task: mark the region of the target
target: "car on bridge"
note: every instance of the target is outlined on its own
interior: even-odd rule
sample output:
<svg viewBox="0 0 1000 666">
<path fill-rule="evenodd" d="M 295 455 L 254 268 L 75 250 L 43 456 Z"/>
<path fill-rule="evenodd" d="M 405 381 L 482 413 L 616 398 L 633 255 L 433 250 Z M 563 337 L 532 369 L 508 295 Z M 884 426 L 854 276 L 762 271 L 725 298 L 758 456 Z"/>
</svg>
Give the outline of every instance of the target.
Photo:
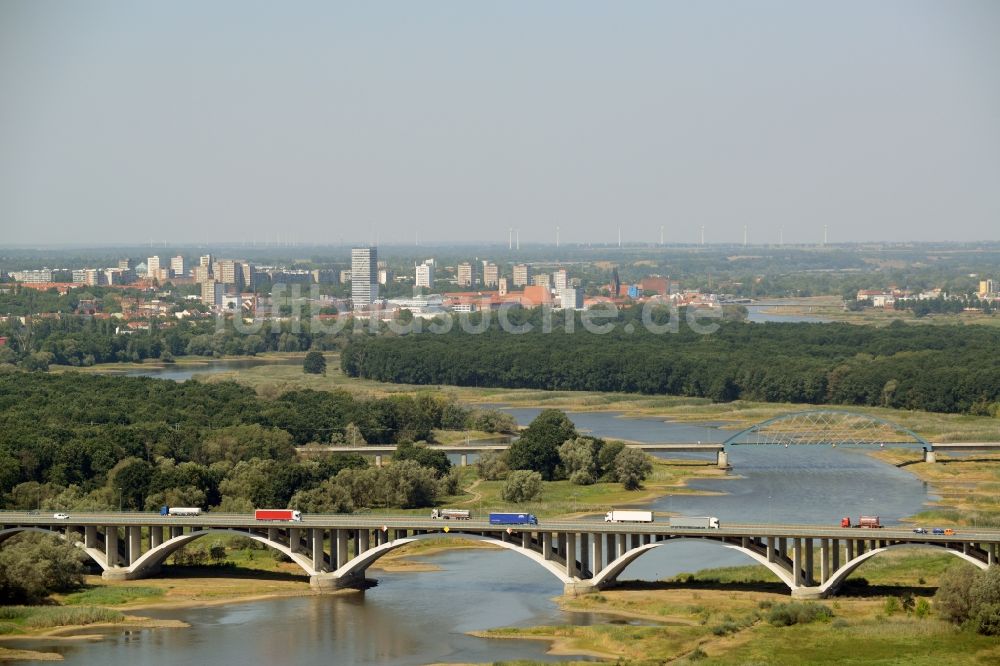
<svg viewBox="0 0 1000 666">
<path fill-rule="evenodd" d="M 69 519 L 69 514 L 60 512 L 58 512 L 53 514 L 53 518 L 55 519 L 62 520 Z"/>
<path fill-rule="evenodd" d="M 912 530 L 913 533 L 918 534 L 927 534 L 928 530 L 924 528 L 920 527 L 917 527 Z"/>
<path fill-rule="evenodd" d="M 933 528 L 931 532 L 935 535 L 946 535 L 950 536 L 955 534 L 955 531 L 951 528 Z"/>
</svg>

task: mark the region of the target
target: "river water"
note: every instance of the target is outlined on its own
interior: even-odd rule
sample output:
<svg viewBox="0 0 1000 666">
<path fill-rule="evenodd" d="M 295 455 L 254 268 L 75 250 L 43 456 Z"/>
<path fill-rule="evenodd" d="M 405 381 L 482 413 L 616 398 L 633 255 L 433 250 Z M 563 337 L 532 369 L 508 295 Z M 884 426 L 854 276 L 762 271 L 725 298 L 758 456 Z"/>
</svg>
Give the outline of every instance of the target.
<svg viewBox="0 0 1000 666">
<path fill-rule="evenodd" d="M 274 360 L 246 358 L 244 359 L 229 359 L 221 360 L 207 359 L 202 363 L 189 363 L 167 364 L 163 366 L 138 366 L 132 369 L 108 371 L 108 374 L 135 377 L 149 377 L 179 381 L 185 381 L 197 375 L 204 374 L 215 374 L 234 371 L 266 364 L 287 365 L 302 364 L 302 358 Z"/>
<path fill-rule="evenodd" d="M 191 628 L 108 632 L 105 640 L 93 642 L 16 641 L 6 645 L 59 651 L 68 663 L 128 666 L 135 664 L 246 664 L 250 663 L 415 665 L 439 662 L 484 662 L 519 659 L 554 661 L 566 659 L 544 655 L 548 645 L 542 642 L 478 639 L 464 632 L 495 627 L 607 622 L 610 618 L 561 612 L 551 599 L 563 591 L 560 583 L 535 564 L 511 551 L 455 550 L 427 558 L 440 571 L 399 573 L 369 572 L 380 584 L 364 592 L 346 596 L 313 596 L 241 603 L 197 609 L 143 611 L 144 615 L 185 620 Z M 927 485 L 904 471 L 847 448 L 751 446 L 735 448 L 729 456 L 734 469 L 723 479 L 693 481 L 689 487 L 719 495 L 668 495 L 647 506 L 655 511 L 718 516 L 722 522 L 774 522 L 839 524 L 839 517 L 878 514 L 888 525 L 920 510 L 929 499 Z M 598 436 L 650 442 L 721 442 L 733 433 L 706 424 L 677 424 L 650 417 L 633 419 L 611 412 L 569 413 L 578 428 Z M 632 564 L 621 578 L 656 579 L 709 567 L 751 564 L 747 557 L 714 544 L 694 541 L 674 543 L 655 549 Z M 540 409 L 508 409 L 523 425 L 529 422 Z M 712 465 L 715 455 L 691 454 Z"/>
</svg>

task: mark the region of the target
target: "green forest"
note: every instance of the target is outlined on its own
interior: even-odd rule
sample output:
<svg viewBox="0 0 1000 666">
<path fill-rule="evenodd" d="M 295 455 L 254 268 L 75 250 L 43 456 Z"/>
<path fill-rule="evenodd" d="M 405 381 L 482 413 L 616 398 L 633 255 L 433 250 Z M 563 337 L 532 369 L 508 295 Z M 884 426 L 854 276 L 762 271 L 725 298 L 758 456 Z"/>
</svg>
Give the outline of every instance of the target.
<svg viewBox="0 0 1000 666">
<path fill-rule="evenodd" d="M 578 320 L 571 334 L 560 324 L 547 333 L 541 330 L 537 312 L 523 315 L 535 325 L 532 331 L 519 334 L 505 333 L 495 323 L 481 334 L 469 334 L 456 328 L 445 334 L 420 333 L 394 337 L 353 337 L 341 354 L 341 367 L 347 375 L 401 383 L 638 393 L 704 397 L 719 401 L 743 400 L 873 406 L 955 413 L 997 414 L 1000 404 L 1000 329 L 976 326 L 910 326 L 898 321 L 884 328 L 849 324 L 780 323 L 752 324 L 720 321 L 717 332 L 702 335 L 681 324 L 677 332 L 658 334 L 646 330 L 635 311 L 620 312 L 612 331 L 602 335 L 585 331 Z"/>
<path fill-rule="evenodd" d="M 432 505 L 439 494 L 453 494 L 458 482 L 444 453 L 412 443 L 431 440 L 433 429 L 491 428 L 509 430 L 516 427 L 508 416 L 467 409 L 440 396 L 422 393 L 375 399 L 356 398 L 345 392 L 296 390 L 268 400 L 235 383 L 174 382 L 154 379 L 88 375 L 70 372 L 54 375 L 13 370 L 0 373 L 0 494 L 4 508 L 59 510 L 153 510 L 164 504 L 247 512 L 256 507 L 289 507 L 312 511 L 348 511 L 360 507 L 386 506 L 409 507 Z M 303 458 L 295 447 L 310 443 L 367 443 L 399 444 L 392 466 L 378 469 L 369 467 L 365 458 L 357 455 L 322 454 Z"/>
</svg>

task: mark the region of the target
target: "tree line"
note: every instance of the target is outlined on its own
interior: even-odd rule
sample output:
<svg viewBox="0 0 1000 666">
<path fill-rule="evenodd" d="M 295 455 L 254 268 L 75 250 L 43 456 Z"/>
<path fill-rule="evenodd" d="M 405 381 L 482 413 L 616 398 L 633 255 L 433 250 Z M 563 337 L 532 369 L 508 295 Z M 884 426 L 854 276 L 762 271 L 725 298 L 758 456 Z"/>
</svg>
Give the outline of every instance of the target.
<svg viewBox="0 0 1000 666">
<path fill-rule="evenodd" d="M 701 335 L 682 324 L 676 333 L 657 334 L 646 329 L 634 310 L 620 312 L 610 320 L 615 328 L 604 335 L 586 331 L 577 320 L 573 333 L 558 325 L 550 332 L 543 332 L 538 312 L 523 315 L 525 321 L 537 323 L 530 333 L 508 334 L 494 323 L 480 334 L 465 333 L 456 326 L 446 334 L 418 333 L 394 337 L 353 337 L 341 352 L 341 367 L 347 375 L 401 383 L 642 393 L 703 397 L 719 401 L 743 400 L 873 406 L 955 413 L 999 414 L 1000 405 L 1000 329 L 980 326 L 910 326 L 897 321 L 886 327 L 833 323 L 791 323 L 745 324 L 721 321 L 713 334 Z M 668 316 L 654 313 L 654 323 Z"/>
<path fill-rule="evenodd" d="M 367 468 L 366 458 L 355 455 L 298 456 L 297 446 L 314 443 L 374 443 L 403 445 L 395 457 L 398 469 L 376 473 L 376 491 L 352 495 L 353 506 L 428 506 L 441 490 L 455 489 L 446 455 L 412 443 L 431 440 L 435 429 L 473 428 L 511 431 L 517 427 L 510 417 L 491 410 L 469 410 L 442 396 L 424 393 L 376 398 L 357 398 L 344 391 L 295 390 L 268 400 L 235 383 L 174 382 L 147 378 L 88 375 L 69 372 L 58 375 L 14 371 L 0 373 L 0 497 L 5 508 L 57 510 L 154 509 L 163 504 L 243 511 L 262 506 L 287 507 L 295 494 L 314 490 L 346 470 Z M 415 489 L 399 494 L 408 483 Z M 405 483 L 397 475 L 406 473 Z"/>
</svg>

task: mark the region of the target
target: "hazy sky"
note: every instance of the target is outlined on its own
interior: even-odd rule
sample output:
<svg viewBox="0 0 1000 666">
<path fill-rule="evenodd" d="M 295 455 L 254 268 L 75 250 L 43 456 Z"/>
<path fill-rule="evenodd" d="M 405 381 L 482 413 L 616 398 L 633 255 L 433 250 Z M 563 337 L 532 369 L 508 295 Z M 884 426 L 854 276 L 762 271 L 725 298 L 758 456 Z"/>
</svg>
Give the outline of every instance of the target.
<svg viewBox="0 0 1000 666">
<path fill-rule="evenodd" d="M 292 240 L 300 242 L 412 241 L 506 241 L 508 227 L 519 227 L 522 242 L 553 242 L 558 224 L 563 242 L 615 242 L 620 225 L 624 241 L 656 242 L 663 224 L 667 242 L 696 242 L 703 224 L 708 242 L 741 242 L 745 223 L 752 242 L 797 242 L 817 242 L 827 224 L 831 240 L 1000 240 L 1000 1 L 672 2 L 185 2 L 0 0 L 0 244 L 91 242 Z"/>
</svg>

